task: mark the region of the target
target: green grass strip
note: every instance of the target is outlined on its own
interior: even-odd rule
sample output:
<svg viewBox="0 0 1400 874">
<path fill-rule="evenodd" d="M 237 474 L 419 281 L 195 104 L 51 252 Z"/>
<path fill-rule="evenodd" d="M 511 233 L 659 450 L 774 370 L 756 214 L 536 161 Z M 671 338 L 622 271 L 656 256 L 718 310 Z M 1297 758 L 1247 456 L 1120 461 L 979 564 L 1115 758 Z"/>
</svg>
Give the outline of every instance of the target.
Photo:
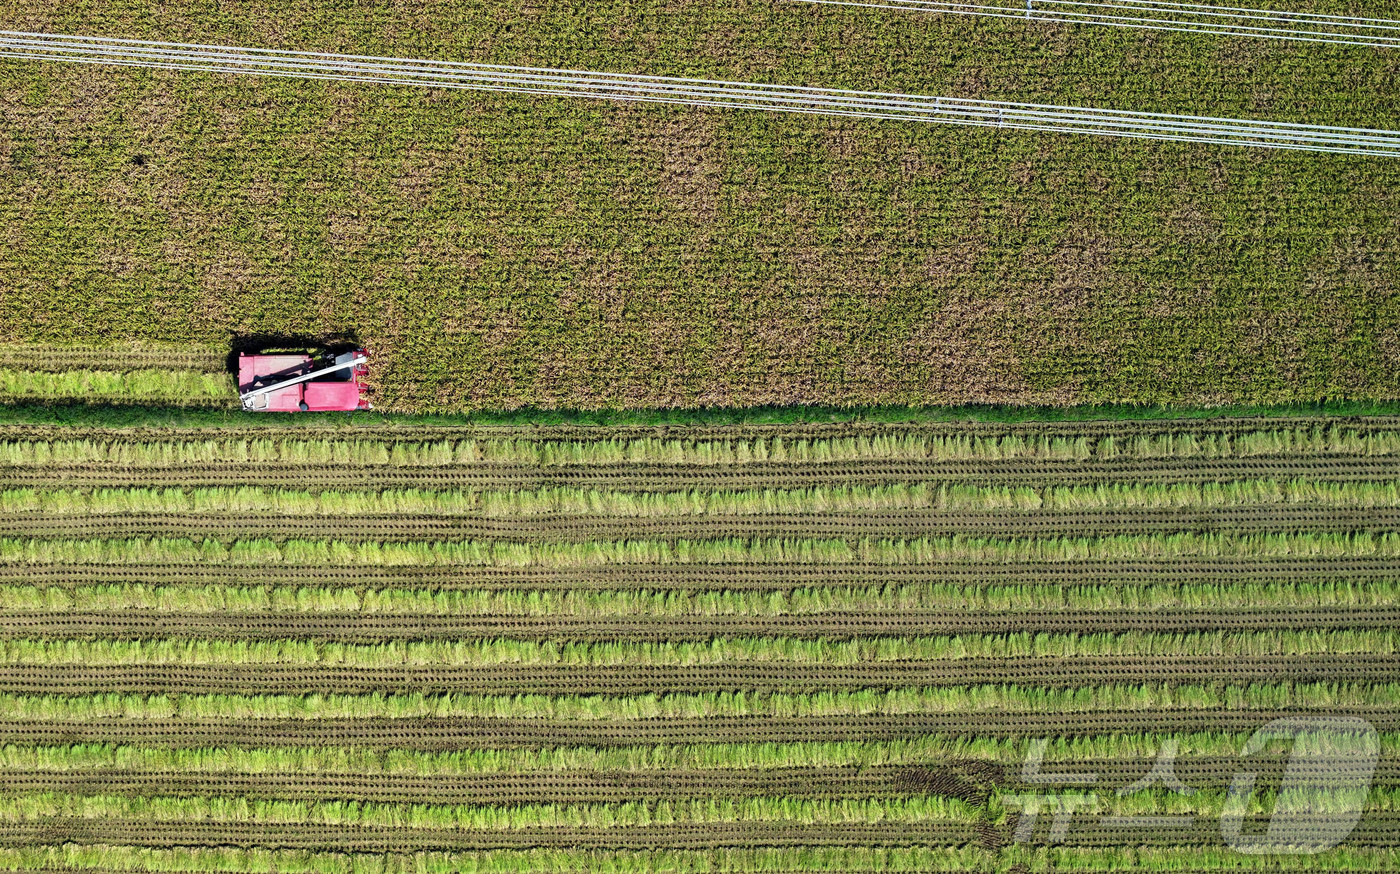
<svg viewBox="0 0 1400 874">
<path fill-rule="evenodd" d="M 1052 634 L 1028 632 L 999 635 L 888 637 L 835 640 L 774 637 L 731 637 L 698 642 L 566 642 L 501 639 L 482 641 L 395 641 L 373 644 L 351 644 L 296 640 L 244 641 L 174 639 L 134 641 L 92 640 L 0 640 L 0 663 L 12 665 L 242 665 L 283 664 L 372 668 L 402 665 L 465 666 L 689 666 L 758 663 L 796 663 L 817 666 L 847 666 L 878 662 L 953 660 L 973 658 L 1206 657 L 1331 654 L 1394 654 L 1399 632 L 1392 630 L 1270 630 L 1242 632 Z"/>
<path fill-rule="evenodd" d="M 183 538 L 50 539 L 0 538 L 0 562 L 14 564 L 185 564 L 334 566 L 339 565 L 381 566 L 592 567 L 615 565 L 744 564 L 758 563 L 907 565 L 946 562 L 1049 562 L 1186 557 L 1358 557 L 1391 558 L 1400 556 L 1400 533 L 1311 533 L 1235 535 L 1167 534 L 1071 538 L 1004 539 L 951 537 L 942 538 L 880 539 L 735 538 L 665 541 L 638 540 L 577 543 L 519 543 L 503 541 L 461 541 L 390 543 L 352 543 L 330 540 L 240 540 L 227 545 L 210 539 L 199 542 Z"/>
<path fill-rule="evenodd" d="M 272 801 L 218 796 L 202 797 L 83 795 L 50 792 L 18 794 L 0 797 L 0 822 L 36 821 L 58 817 L 90 819 L 133 819 L 147 822 L 256 823 L 314 823 L 355 827 L 372 826 L 413 829 L 472 829 L 498 831 L 578 827 L 603 828 L 746 822 L 778 822 L 811 825 L 884 822 L 971 821 L 977 817 L 977 808 L 963 801 L 933 796 L 883 799 L 800 799 L 791 797 L 628 802 L 597 804 L 539 804 L 512 806 L 407 804 L 335 801 Z"/>
<path fill-rule="evenodd" d="M 213 774 L 355 774 L 416 777 L 555 772 L 639 772 L 732 769 L 821 768 L 937 765 L 943 761 L 972 759 L 1018 765 L 1025 760 L 1031 741 L 926 736 L 907 740 L 783 743 L 721 743 L 637 746 L 612 748 L 573 747 L 435 752 L 330 747 L 169 749 L 109 744 L 83 744 L 60 746 L 0 745 L 0 769 L 26 771 L 141 771 Z M 1090 759 L 1154 760 L 1166 740 L 1177 742 L 1179 756 L 1237 756 L 1250 736 L 1246 733 L 1199 733 L 1112 735 L 1055 739 L 1043 750 L 1044 762 L 1072 764 Z M 1279 743 L 1280 749 L 1324 749 L 1322 735 L 1305 735 Z M 1400 757 L 1400 733 L 1379 734 L 1382 757 Z"/>
<path fill-rule="evenodd" d="M 1300 787 L 1281 792 L 1275 787 L 1261 787 L 1242 800 L 1227 801 L 1227 791 L 1222 789 L 1198 789 L 1189 795 L 1159 787 L 1119 796 L 1113 791 L 1090 793 L 1095 802 L 1083 812 L 1090 814 L 1121 816 L 1145 816 L 1193 814 L 1217 820 L 1226 809 L 1250 816 L 1267 816 L 1281 805 L 1286 808 L 1321 813 L 1343 813 L 1359 807 L 1366 812 L 1391 812 L 1400 807 L 1400 790 L 1393 787 Z M 993 807 L 1003 811 L 1016 809 L 1014 802 L 1009 802 L 1006 796 L 1018 793 L 993 794 Z M 1243 761 L 1239 767 L 1243 770 L 1248 767 Z"/>
<path fill-rule="evenodd" d="M 1208 509 L 1302 505 L 1320 507 L 1357 508 L 1390 507 L 1400 505 L 1400 484 L 1392 481 L 1372 482 L 1330 483 L 1294 479 L 1290 480 L 1254 480 L 1220 483 L 1162 485 L 1158 484 L 1106 484 L 1083 487 L 1055 487 L 1038 490 L 1026 489 L 963 489 L 949 500 L 949 509 L 982 509 L 975 505 L 985 491 L 987 501 L 1015 502 L 1023 510 L 1034 495 L 1041 499 L 1032 509 L 1062 511 Z"/>
<path fill-rule="evenodd" d="M 1399 578 L 1365 582 L 1339 581 L 1161 585 L 1067 586 L 1052 584 L 1004 586 L 964 586 L 934 583 L 877 587 L 842 586 L 805 588 L 773 592 L 725 591 L 583 591 L 374 589 L 276 586 L 166 586 L 139 584 L 54 587 L 0 584 L 0 611 L 216 613 L 337 613 L 371 615 L 500 616 L 545 617 L 815 616 L 833 612 L 983 611 L 1012 612 L 1060 610 L 1155 610 L 1318 609 L 1392 607 L 1400 602 Z"/>
<path fill-rule="evenodd" d="M 29 371 L 0 367 L 0 399 L 91 399 L 107 401 L 121 400 L 135 402 L 152 400 L 172 403 L 229 406 L 236 402 L 236 391 L 230 376 L 222 373 L 157 369 L 137 370 L 124 372 L 97 370 L 69 370 L 61 372 Z"/>
<path fill-rule="evenodd" d="M 1126 684 L 1060 689 L 1013 686 L 942 687 L 789 694 L 730 693 L 682 693 L 633 696 L 575 695 L 484 695 L 456 694 L 278 695 L 182 694 L 0 695 L 0 720 L 70 721 L 109 718 L 146 719 L 265 719 L 406 718 L 430 717 L 540 719 L 581 722 L 722 717 L 806 718 L 931 713 L 1025 712 L 1078 713 L 1105 710 L 1170 710 L 1391 707 L 1400 693 L 1400 683 L 1374 684 L 1280 683 L 1242 686 Z"/>
<path fill-rule="evenodd" d="M 968 437 L 895 433 L 891 435 L 820 438 L 757 437 L 685 440 L 657 438 L 578 440 L 511 438 L 420 440 L 263 439 L 251 438 L 159 441 L 27 440 L 0 442 L 0 463 L 29 466 L 71 465 L 99 463 L 156 466 L 208 463 L 260 463 L 374 465 L 409 467 L 492 464 L 538 466 L 642 464 L 675 464 L 706 466 L 758 463 L 834 463 L 865 460 L 908 461 L 1001 458 L 1036 458 L 1048 460 L 1084 460 L 1093 453 L 1088 438 L 1029 437 Z"/>
<path fill-rule="evenodd" d="M 547 516 L 598 516 L 636 518 L 719 515 L 807 515 L 925 510 L 998 512 L 1214 509 L 1283 506 L 1367 508 L 1400 506 L 1400 482 L 1322 483 L 1297 479 L 1195 484 L 1120 484 L 1046 489 L 915 484 L 829 487 L 790 490 L 690 491 L 641 493 L 555 487 L 529 491 L 399 490 L 317 492 L 258 487 L 194 488 L 15 489 L 0 491 L 0 512 L 59 515 L 256 514 L 319 516 L 404 516 L 513 518 Z"/>
<path fill-rule="evenodd" d="M 0 848 L 0 870 L 96 869 L 129 871 L 190 872 L 216 871 L 231 874 L 505 874 L 563 874 L 577 871 L 592 874 L 771 874 L 798 871 L 829 872 L 961 872 L 987 869 L 995 863 L 996 854 L 977 848 L 842 848 L 838 847 L 617 851 L 565 849 L 535 849 L 440 853 L 343 853 L 318 851 L 188 847 L 165 849 L 124 846 L 85 846 L 69 843 L 55 847 Z"/>
</svg>

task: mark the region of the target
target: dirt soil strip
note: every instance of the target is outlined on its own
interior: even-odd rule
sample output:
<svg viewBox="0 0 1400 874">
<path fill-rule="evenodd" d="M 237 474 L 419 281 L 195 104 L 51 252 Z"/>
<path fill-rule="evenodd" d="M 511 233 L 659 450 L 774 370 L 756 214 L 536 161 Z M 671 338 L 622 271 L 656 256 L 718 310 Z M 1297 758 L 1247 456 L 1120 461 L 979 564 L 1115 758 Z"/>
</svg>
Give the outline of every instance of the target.
<svg viewBox="0 0 1400 874">
<path fill-rule="evenodd" d="M 292 664 L 200 665 L 7 665 L 0 674 L 0 692 L 67 695 L 113 692 L 172 694 L 260 693 L 283 694 L 403 692 L 498 694 L 587 694 L 636 695 L 652 693 L 729 691 L 784 692 L 1002 684 L 1060 688 L 1103 684 L 1301 682 L 1385 683 L 1400 677 L 1400 655 L 1355 654 L 1338 655 L 1221 657 L 1096 657 L 1092 658 L 966 659 L 867 663 L 850 665 L 763 662 L 689 666 L 628 665 L 601 667 L 546 665 L 351 667 Z"/>
<path fill-rule="evenodd" d="M 128 744 L 166 748 L 332 746 L 439 751 L 470 749 L 588 746 L 612 747 L 645 744 L 698 744 L 720 742 L 866 741 L 940 735 L 953 737 L 1036 738 L 1134 733 L 1251 732 L 1280 717 L 1304 715 L 1314 718 L 1354 716 L 1368 720 L 1378 732 L 1400 731 L 1400 709 L 1389 707 L 1338 707 L 1321 714 L 1309 709 L 1101 710 L 1072 713 L 1020 712 L 925 713 L 794 718 L 736 717 L 586 721 L 535 719 L 423 718 L 389 719 L 271 719 L 191 720 L 87 719 L 73 722 L 0 720 L 0 743 L 51 745 L 94 743 Z"/>
<path fill-rule="evenodd" d="M 1400 626 L 1400 608 L 1366 609 L 1362 608 L 1214 611 L 1171 608 L 1156 610 L 982 612 L 978 611 L 838 612 L 768 616 L 504 616 L 326 613 L 172 613 L 149 611 L 0 613 L 0 639 L 183 639 L 265 640 L 286 639 L 363 643 L 397 640 L 456 640 L 493 639 L 660 642 L 705 640 L 737 636 L 848 639 L 859 637 L 1021 632 L 1074 633 L 1241 631 L 1276 629 L 1386 629 Z"/>
<path fill-rule="evenodd" d="M 249 538 L 292 539 L 332 539 L 350 542 L 405 542 L 459 539 L 500 539 L 518 542 L 582 542 L 633 539 L 658 540 L 740 538 L 909 538 L 925 536 L 1046 537 L 1106 536 L 1161 533 L 1370 532 L 1400 531 L 1400 508 L 1351 508 L 1268 505 L 1236 508 L 1167 510 L 1112 510 L 1092 512 L 1034 512 L 888 511 L 770 515 L 702 515 L 667 517 L 559 516 L 511 519 L 472 517 L 242 515 L 238 514 L 80 515 L 12 514 L 0 519 L 0 536 L 46 538 L 188 537 L 229 542 Z"/>
<path fill-rule="evenodd" d="M 1009 435 L 1063 439 L 1115 436 L 1120 438 L 1185 435 L 1202 438 L 1307 428 L 1325 433 L 1383 434 L 1400 431 L 1400 417 L 1331 416 L 1317 419 L 1290 417 L 1224 417 L 1198 420 L 1178 419 L 998 422 L 936 422 L 886 423 L 866 421 L 824 423 L 627 425 L 357 425 L 353 429 L 343 426 L 285 425 L 274 422 L 257 426 L 90 427 L 25 424 L 0 426 L 0 440 L 88 440 L 98 442 L 186 442 L 194 440 L 332 440 L 379 441 L 390 443 L 469 439 L 563 440 L 585 442 L 605 442 L 650 438 L 679 440 L 814 439 L 857 437 L 923 436 L 988 438 Z"/>
<path fill-rule="evenodd" d="M 428 777 L 339 774 L 181 774 L 137 772 L 0 772 L 0 787 L 9 792 L 191 796 L 236 796 L 293 800 L 343 799 L 391 803 L 477 804 L 574 803 L 609 803 L 635 800 L 783 796 L 810 798 L 868 798 L 922 794 L 901 780 L 904 767 L 749 770 L 664 771 L 635 773 L 578 773 L 452 775 Z"/>
<path fill-rule="evenodd" d="M 296 585 L 340 587 L 523 590 L 723 590 L 778 591 L 821 586 L 879 586 L 935 582 L 971 586 L 1042 584 L 1063 586 L 1337 581 L 1357 584 L 1400 577 L 1400 562 L 1389 558 L 1280 556 L 1275 557 L 1187 556 L 1145 560 L 1124 559 L 994 563 L 956 560 L 922 564 L 781 563 L 711 564 L 622 564 L 586 568 L 445 566 L 283 565 L 148 564 L 0 564 L 0 582 L 53 586 L 139 583 L 157 585 Z"/>
<path fill-rule="evenodd" d="M 505 831 L 461 829 L 412 829 L 378 826 L 180 822 L 153 824 L 143 821 L 55 818 L 40 822 L 0 824 L 0 846 L 21 847 L 66 844 L 114 844 L 152 847 L 221 846 L 377 852 L 540 847 L 573 847 L 593 849 L 630 849 L 809 846 L 959 846 L 974 842 L 997 846 L 1009 843 L 1016 819 L 1006 826 L 978 829 L 974 823 L 946 822 L 804 825 L 787 822 L 747 822 L 599 828 L 560 827 Z M 1094 815 L 1084 815 L 1072 822 L 1064 845 L 1073 847 L 1168 846 L 1219 847 L 1225 845 L 1218 820 L 1202 817 L 1180 827 L 1140 826 L 1099 822 Z M 1367 814 L 1346 839 L 1344 847 L 1390 847 L 1400 845 L 1400 822 L 1393 813 Z M 1329 821 L 1344 818 L 1318 815 L 1299 836 L 1330 834 Z M 1262 834 L 1268 827 L 1268 816 L 1251 816 L 1244 819 L 1243 834 Z M 1030 843 L 1047 845 L 1046 825 Z"/>
<path fill-rule="evenodd" d="M 0 791 L 15 793 L 51 792 L 146 796 L 232 796 L 281 800 L 339 799 L 391 803 L 477 804 L 578 803 L 612 803 L 632 800 L 753 797 L 848 798 L 936 795 L 982 804 L 993 789 L 1043 790 L 1045 783 L 1021 784 L 1020 766 L 973 760 L 951 760 L 912 766 L 749 769 L 662 770 L 641 772 L 578 772 L 454 774 L 431 776 L 325 773 L 189 773 L 100 769 L 0 772 Z M 1097 785 L 1115 788 L 1131 784 L 1151 771 L 1152 760 L 1079 759 L 1044 764 L 1045 775 L 1072 770 L 1096 774 Z M 1238 757 L 1195 757 L 1180 755 L 1174 761 L 1174 774 L 1187 785 L 1198 790 L 1225 789 L 1242 766 Z M 1312 780 L 1347 780 L 1362 771 L 1348 760 L 1313 763 L 1306 771 Z M 1275 785 L 1289 763 L 1286 756 L 1250 757 L 1249 766 L 1266 785 Z M 1400 760 L 1383 760 L 1377 766 L 1372 785 L 1394 788 L 1400 780 Z"/>
<path fill-rule="evenodd" d="M 59 844 L 113 844 L 155 847 L 196 846 L 200 845 L 300 849 L 325 849 L 372 852 L 543 847 L 564 847 L 622 849 L 809 846 L 957 846 L 976 839 L 973 824 L 942 822 L 806 825 L 784 822 L 713 823 L 634 827 L 525 829 L 514 831 L 455 829 L 409 829 L 375 826 L 177 822 L 157 824 L 135 821 L 54 818 L 41 822 L 0 824 L 0 846 L 13 847 Z"/>
<path fill-rule="evenodd" d="M 1082 814 L 1071 820 L 1069 831 L 1062 841 L 1051 840 L 1049 834 L 1051 815 L 1041 815 L 1029 844 L 1044 846 L 1057 845 L 1087 847 L 1151 846 L 1185 846 L 1195 848 L 1226 847 L 1218 817 L 1188 817 L 1173 825 L 1161 824 L 1104 821 L 1096 814 Z M 1394 812 L 1367 812 L 1339 846 L 1347 848 L 1400 846 L 1400 818 Z M 1315 840 L 1328 840 L 1338 833 L 1332 823 L 1342 823 L 1341 834 L 1352 824 L 1350 817 L 1309 812 L 1306 821 L 1288 830 L 1293 843 L 1305 843 L 1310 836 Z M 1246 836 L 1262 836 L 1268 832 L 1269 815 L 1243 817 L 1242 834 Z"/>
<path fill-rule="evenodd" d="M 331 464 L 217 463 L 147 467 L 107 463 L 78 466 L 0 466 L 0 487 L 55 487 L 78 488 L 116 487 L 271 486 L 310 490 L 358 488 L 487 489 L 536 489 L 550 485 L 646 492 L 663 492 L 694 489 L 714 490 L 896 483 L 961 483 L 1003 486 L 1079 485 L 1117 482 L 1202 483 L 1257 479 L 1304 479 L 1329 482 L 1382 481 L 1400 478 L 1400 458 L 1332 455 L 1310 458 L 1293 456 L 1210 459 L 1167 459 L 1090 462 L 1005 460 L 966 462 L 906 461 L 863 461 L 682 465 L 631 463 L 588 465 L 538 465 L 350 466 Z"/>
</svg>

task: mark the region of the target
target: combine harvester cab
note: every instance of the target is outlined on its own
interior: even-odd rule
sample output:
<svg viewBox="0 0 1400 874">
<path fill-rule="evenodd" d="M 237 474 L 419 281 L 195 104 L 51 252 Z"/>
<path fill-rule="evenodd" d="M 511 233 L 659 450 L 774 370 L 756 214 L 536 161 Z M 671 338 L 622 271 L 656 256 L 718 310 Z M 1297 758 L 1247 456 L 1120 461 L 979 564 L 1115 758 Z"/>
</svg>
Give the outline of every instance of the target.
<svg viewBox="0 0 1400 874">
<path fill-rule="evenodd" d="M 368 350 L 360 349 L 349 352 L 319 356 L 303 353 L 239 354 L 238 386 L 244 410 L 260 412 L 312 412 L 369 410 L 371 406 L 366 396 Z"/>
</svg>

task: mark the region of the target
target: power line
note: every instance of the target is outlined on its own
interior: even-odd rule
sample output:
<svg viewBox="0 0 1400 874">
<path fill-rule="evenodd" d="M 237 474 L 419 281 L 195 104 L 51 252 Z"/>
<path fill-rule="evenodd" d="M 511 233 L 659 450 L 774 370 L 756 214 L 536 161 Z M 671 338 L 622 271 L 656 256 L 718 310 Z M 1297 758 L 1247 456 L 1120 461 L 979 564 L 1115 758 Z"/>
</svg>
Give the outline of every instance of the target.
<svg viewBox="0 0 1400 874">
<path fill-rule="evenodd" d="M 1020 130 L 1274 148 L 1329 153 L 1400 157 L 1400 133 L 1376 130 L 939 97 L 637 75 L 375 57 L 0 31 L 0 57 L 182 70 L 596 98 L 625 101 L 991 127 Z"/>
<path fill-rule="evenodd" d="M 1091 2 L 1084 0 L 1025 0 L 1024 5 L 993 5 L 940 0 L 791 0 L 802 3 L 928 12 L 1029 21 L 1096 24 L 1123 28 L 1262 38 L 1374 48 L 1400 48 L 1400 21 L 1266 10 L 1153 0 L 1134 0 Z"/>
</svg>

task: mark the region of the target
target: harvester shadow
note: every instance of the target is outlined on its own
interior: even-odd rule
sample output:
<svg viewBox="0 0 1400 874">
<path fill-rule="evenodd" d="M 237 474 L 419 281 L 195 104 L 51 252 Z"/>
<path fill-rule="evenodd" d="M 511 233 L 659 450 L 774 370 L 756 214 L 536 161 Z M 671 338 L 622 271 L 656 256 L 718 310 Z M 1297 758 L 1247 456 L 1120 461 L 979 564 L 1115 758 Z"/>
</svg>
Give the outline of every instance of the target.
<svg viewBox="0 0 1400 874">
<path fill-rule="evenodd" d="M 229 373 L 236 376 L 238 372 L 238 359 L 241 354 L 255 354 L 279 351 L 314 351 L 335 354 L 353 351 L 363 346 L 353 332 L 314 336 L 302 334 L 285 334 L 263 333 L 233 336 L 230 346 L 231 350 L 226 359 L 226 367 Z"/>
</svg>

